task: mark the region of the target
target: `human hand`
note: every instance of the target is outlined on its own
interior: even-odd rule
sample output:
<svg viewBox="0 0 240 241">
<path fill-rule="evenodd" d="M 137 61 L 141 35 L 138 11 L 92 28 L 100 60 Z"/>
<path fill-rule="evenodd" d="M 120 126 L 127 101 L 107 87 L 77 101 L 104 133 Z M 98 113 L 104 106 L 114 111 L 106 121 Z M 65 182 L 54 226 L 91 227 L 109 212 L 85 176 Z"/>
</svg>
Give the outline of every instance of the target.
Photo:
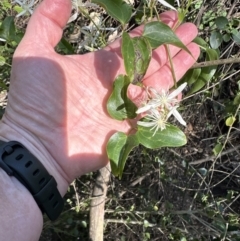
<svg viewBox="0 0 240 241">
<path fill-rule="evenodd" d="M 110 136 L 116 131 L 129 132 L 131 126 L 128 121 L 118 121 L 109 117 L 106 110 L 106 103 L 112 89 L 113 81 L 117 75 L 125 73 L 123 62 L 121 57 L 120 40 L 116 41 L 106 48 L 99 51 L 83 55 L 64 56 L 57 54 L 54 50 L 62 35 L 62 30 L 68 20 L 71 10 L 71 1 L 61 0 L 44 0 L 34 13 L 29 23 L 26 34 L 14 54 L 8 105 L 0 126 L 0 131 L 2 139 L 19 141 L 29 149 L 44 165 L 56 179 L 61 193 L 64 194 L 69 183 L 78 176 L 100 168 L 107 164 L 106 144 Z M 186 23 L 177 28 L 176 33 L 192 53 L 194 57 L 176 47 L 171 47 L 171 51 L 175 68 L 176 78 L 180 79 L 189 68 L 193 65 L 199 54 L 199 49 L 197 45 L 190 42 L 197 36 L 197 28 L 192 24 Z M 146 75 L 143 81 L 145 85 L 149 85 L 157 89 L 165 89 L 173 86 L 172 74 L 167 63 L 167 54 L 164 46 L 153 51 L 153 57 Z M 172 11 L 161 14 L 161 19 L 171 27 L 177 22 L 177 13 Z M 131 99 L 137 103 L 142 89 L 132 86 L 128 92 Z M 141 26 L 130 33 L 135 37 L 143 31 Z"/>
</svg>

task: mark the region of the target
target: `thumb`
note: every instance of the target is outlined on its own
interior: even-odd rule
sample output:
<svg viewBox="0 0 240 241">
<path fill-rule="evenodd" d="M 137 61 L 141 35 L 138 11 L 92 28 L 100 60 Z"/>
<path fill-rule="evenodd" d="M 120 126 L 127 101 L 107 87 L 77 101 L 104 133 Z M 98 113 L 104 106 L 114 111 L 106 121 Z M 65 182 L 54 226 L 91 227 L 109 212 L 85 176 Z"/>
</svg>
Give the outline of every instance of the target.
<svg viewBox="0 0 240 241">
<path fill-rule="evenodd" d="M 37 45 L 41 48 L 41 46 L 48 47 L 55 47 L 60 40 L 62 36 L 63 29 L 65 26 L 70 16 L 71 10 L 71 0 L 44 0 L 37 8 L 34 12 L 28 24 L 27 30 L 25 35 L 21 43 L 21 44 L 26 45 L 32 44 Z"/>
</svg>

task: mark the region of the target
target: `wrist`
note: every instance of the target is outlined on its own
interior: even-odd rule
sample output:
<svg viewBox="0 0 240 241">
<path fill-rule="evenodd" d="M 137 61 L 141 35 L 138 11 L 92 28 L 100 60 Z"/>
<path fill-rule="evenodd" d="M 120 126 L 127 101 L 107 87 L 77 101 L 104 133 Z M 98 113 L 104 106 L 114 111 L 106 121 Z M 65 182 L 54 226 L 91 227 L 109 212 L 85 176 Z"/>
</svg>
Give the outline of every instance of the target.
<svg viewBox="0 0 240 241">
<path fill-rule="evenodd" d="M 12 240 L 27 241 L 38 240 L 42 231 L 43 223 L 42 213 L 41 212 L 35 201 L 30 193 L 16 178 L 8 176 L 7 173 L 0 168 L 0 214 L 1 212 L 0 221 L 1 225 L 0 228 L 0 234 L 1 240 Z"/>
<path fill-rule="evenodd" d="M 20 143 L 27 148 L 29 152 L 35 156 L 43 165 L 50 175 L 54 177 L 57 183 L 57 187 L 62 197 L 66 192 L 69 184 L 63 176 L 65 175 L 61 172 L 61 169 L 48 151 L 48 150 L 42 143 L 39 138 L 36 137 L 30 133 L 29 133 L 25 130 L 21 129 L 9 122 L 6 123 L 3 118 L 0 123 L 0 140 L 7 142 L 10 141 L 16 141 Z"/>
</svg>

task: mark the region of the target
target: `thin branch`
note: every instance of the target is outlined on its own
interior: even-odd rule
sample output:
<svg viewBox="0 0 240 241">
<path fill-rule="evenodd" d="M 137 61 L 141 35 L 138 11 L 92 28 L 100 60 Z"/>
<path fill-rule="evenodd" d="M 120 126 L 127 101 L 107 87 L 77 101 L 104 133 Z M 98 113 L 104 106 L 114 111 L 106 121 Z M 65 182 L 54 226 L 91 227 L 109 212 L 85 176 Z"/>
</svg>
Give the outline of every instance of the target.
<svg viewBox="0 0 240 241">
<path fill-rule="evenodd" d="M 229 64 L 240 63 L 240 58 L 231 58 L 227 59 L 218 59 L 220 60 L 207 61 L 194 64 L 191 68 L 191 69 L 205 67 L 220 65 Z"/>
<path fill-rule="evenodd" d="M 189 162 L 189 165 L 197 165 L 205 162 L 212 161 L 217 157 L 215 155 L 213 155 L 206 158 L 202 159 L 200 159 L 195 161 Z M 218 157 L 220 157 L 235 151 L 240 148 L 240 145 L 238 145 L 234 147 L 229 149 L 230 150 L 223 151 Z"/>
<path fill-rule="evenodd" d="M 141 225 L 145 225 L 147 224 L 142 221 L 135 221 L 125 220 L 119 219 L 121 220 L 117 219 L 106 219 L 105 222 L 108 223 L 114 223 L 129 224 Z M 157 224 L 149 223 L 147 223 L 148 228 L 149 227 L 153 227 L 157 226 Z"/>
</svg>

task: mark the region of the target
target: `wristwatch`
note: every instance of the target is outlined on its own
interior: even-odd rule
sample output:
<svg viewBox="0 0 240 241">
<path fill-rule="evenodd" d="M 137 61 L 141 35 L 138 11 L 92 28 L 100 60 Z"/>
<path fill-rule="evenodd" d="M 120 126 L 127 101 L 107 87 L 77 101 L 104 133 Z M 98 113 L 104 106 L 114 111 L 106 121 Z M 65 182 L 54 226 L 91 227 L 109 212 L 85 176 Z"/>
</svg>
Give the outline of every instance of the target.
<svg viewBox="0 0 240 241">
<path fill-rule="evenodd" d="M 17 179 L 29 190 L 39 207 L 41 211 L 47 215 L 51 221 L 56 220 L 61 213 L 63 209 L 64 205 L 64 201 L 57 188 L 57 183 L 53 176 L 51 176 L 41 162 L 32 154 L 20 143 L 16 141 L 12 141 L 8 142 L 0 141 L 0 166 L 9 176 L 13 176 Z"/>
</svg>

